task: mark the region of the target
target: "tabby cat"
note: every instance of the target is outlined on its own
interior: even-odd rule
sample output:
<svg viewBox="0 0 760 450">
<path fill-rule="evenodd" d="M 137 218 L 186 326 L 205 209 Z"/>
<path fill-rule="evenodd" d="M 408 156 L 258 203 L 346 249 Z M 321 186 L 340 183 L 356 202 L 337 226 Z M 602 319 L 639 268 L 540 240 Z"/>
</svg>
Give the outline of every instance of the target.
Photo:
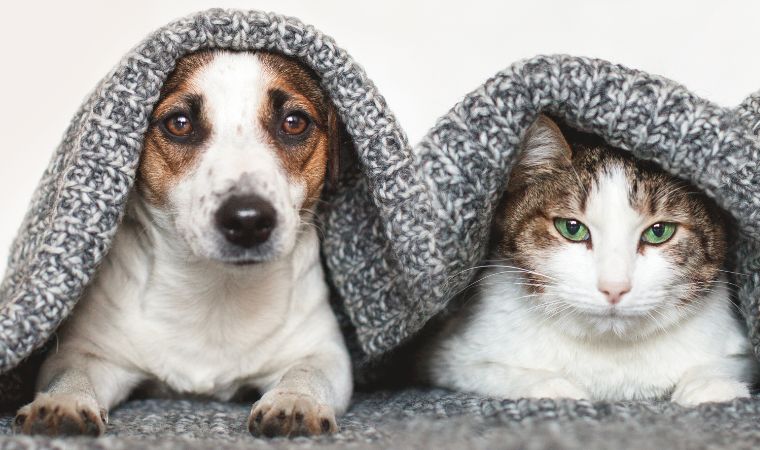
<svg viewBox="0 0 760 450">
<path fill-rule="evenodd" d="M 436 385 L 503 398 L 535 397 L 613 400 L 669 398 L 683 406 L 749 396 L 749 384 L 757 369 L 745 331 L 731 300 L 732 285 L 724 272 L 728 224 L 708 197 L 649 162 L 634 159 L 630 154 L 602 143 L 573 142 L 549 117 L 541 116 L 530 128 L 493 226 L 492 262 L 478 277 L 474 295 L 428 346 L 423 363 L 425 375 Z"/>
</svg>

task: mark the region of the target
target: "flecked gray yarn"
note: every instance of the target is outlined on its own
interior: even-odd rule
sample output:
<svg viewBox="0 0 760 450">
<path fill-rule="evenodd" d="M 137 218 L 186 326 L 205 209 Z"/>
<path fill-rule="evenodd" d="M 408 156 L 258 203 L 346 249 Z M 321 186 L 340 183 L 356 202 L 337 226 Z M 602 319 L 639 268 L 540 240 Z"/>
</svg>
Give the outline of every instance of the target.
<svg viewBox="0 0 760 450">
<path fill-rule="evenodd" d="M 0 449 L 54 449 L 207 448 L 224 449 L 335 448 L 410 449 L 451 448 L 579 449 L 588 450 L 618 448 L 643 449 L 752 449 L 760 447 L 760 398 L 738 400 L 720 405 L 707 404 L 694 408 L 684 408 L 668 402 L 622 403 L 595 403 L 584 401 L 525 400 L 499 401 L 439 390 L 409 390 L 400 392 L 380 392 L 372 394 L 358 394 L 350 411 L 339 420 L 341 432 L 332 437 L 264 440 L 253 439 L 247 432 L 244 423 L 251 406 L 245 404 L 187 401 L 149 400 L 130 402 L 112 412 L 106 436 L 101 438 L 52 439 L 40 437 L 10 436 L 11 416 L 0 417 Z"/>
<path fill-rule="evenodd" d="M 17 394 L 16 385 L 29 379 L 13 369 L 50 338 L 59 324 L 71 311 L 109 247 L 133 184 L 143 133 L 160 88 L 178 58 L 199 49 L 270 50 L 298 57 L 319 74 L 353 141 L 359 163 L 327 201 L 323 247 L 330 279 L 365 356 L 383 355 L 414 334 L 471 280 L 472 268 L 482 258 L 491 211 L 503 187 L 523 133 L 541 110 L 548 112 L 585 131 L 594 133 L 644 159 L 650 159 L 705 191 L 735 218 L 734 267 L 740 303 L 746 316 L 754 348 L 760 355 L 760 142 L 760 93 L 750 97 L 735 110 L 718 107 L 668 80 L 598 60 L 565 56 L 538 57 L 511 65 L 455 106 L 414 150 L 364 71 L 331 39 L 294 19 L 257 12 L 212 10 L 185 18 L 158 30 L 128 54 L 100 84 L 77 113 L 40 184 L 16 239 L 0 291 L 0 374 L 0 408 Z M 496 401 L 461 394 L 414 390 L 359 396 L 342 422 L 344 431 L 334 438 L 296 441 L 299 446 L 393 446 L 406 447 L 447 446 L 543 448 L 604 448 L 604 436 L 634 448 L 749 448 L 760 443 L 758 432 L 760 398 L 686 409 L 667 403 L 600 404 L 538 400 Z M 249 405 L 147 401 L 129 403 L 114 411 L 110 437 L 100 440 L 79 439 L 65 442 L 72 448 L 189 447 L 285 447 L 287 441 L 253 442 L 240 430 Z M 38 438 L 0 437 L 0 448 L 57 448 L 61 442 Z M 9 416 L 0 419 L 0 431 L 9 432 Z"/>
<path fill-rule="evenodd" d="M 397 222 L 388 222 L 369 205 L 367 197 L 348 190 L 335 201 L 324 246 L 331 271 L 366 352 L 373 355 L 394 347 L 414 333 L 472 278 L 473 268 L 484 255 L 491 212 L 505 184 L 525 130 L 542 111 L 553 114 L 573 127 L 602 136 L 611 144 L 631 151 L 636 157 L 654 161 L 673 174 L 689 181 L 715 199 L 735 220 L 732 255 L 740 303 L 746 315 L 755 352 L 760 356 L 760 245 L 760 146 L 756 140 L 760 129 L 760 100 L 756 94 L 735 110 L 723 108 L 698 97 L 673 81 L 599 60 L 560 55 L 542 56 L 517 63 L 493 77 L 444 116 L 415 150 L 410 172 L 391 170 L 403 164 L 382 165 L 391 157 L 386 151 L 362 155 L 370 192 L 386 200 L 378 206 Z"/>
<path fill-rule="evenodd" d="M 214 10 L 191 16 L 162 28 L 129 53 L 99 85 L 76 115 L 41 182 L 13 247 L 6 275 L 0 290 L 0 373 L 9 370 L 47 339 L 71 310 L 108 249 L 120 219 L 134 179 L 144 131 L 162 83 L 179 57 L 203 48 L 221 48 L 237 50 L 267 49 L 298 57 L 315 70 L 339 111 L 360 154 L 375 154 L 378 148 L 396 154 L 385 162 L 392 165 L 394 159 L 411 166 L 410 150 L 399 127 L 363 71 L 329 38 L 294 19 L 266 13 Z"/>
<path fill-rule="evenodd" d="M 539 57 L 513 65 L 471 94 L 444 116 L 414 153 L 378 91 L 352 59 L 329 38 L 294 19 L 265 13 L 213 10 L 167 25 L 138 46 L 105 78 L 79 111 L 42 180 L 15 243 L 6 276 L 0 289 L 0 370 L 7 371 L 43 343 L 71 310 L 109 246 L 133 182 L 144 129 L 162 83 L 179 57 L 202 48 L 267 49 L 298 57 L 319 73 L 353 140 L 359 158 L 361 177 L 351 177 L 328 201 L 324 246 L 329 271 L 366 354 L 380 355 L 412 335 L 468 281 L 472 271 L 463 272 L 482 257 L 490 211 L 500 192 L 523 132 L 540 111 L 549 111 L 576 127 L 604 136 L 610 143 L 630 150 L 638 157 L 655 160 L 672 173 L 691 181 L 737 218 L 738 270 L 751 275 L 740 278 L 740 297 L 747 312 L 757 311 L 758 253 L 754 251 L 760 234 L 760 173 L 753 124 L 757 104 L 754 97 L 737 111 L 724 109 L 699 98 L 669 80 L 597 60 L 564 56 Z M 754 345 L 758 346 L 756 323 L 752 321 Z"/>
</svg>

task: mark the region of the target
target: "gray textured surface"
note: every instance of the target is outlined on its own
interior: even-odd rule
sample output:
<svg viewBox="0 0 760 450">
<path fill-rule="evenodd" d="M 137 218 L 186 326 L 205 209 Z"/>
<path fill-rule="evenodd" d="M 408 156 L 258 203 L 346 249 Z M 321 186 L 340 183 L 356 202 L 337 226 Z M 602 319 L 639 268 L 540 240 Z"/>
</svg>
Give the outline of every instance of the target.
<svg viewBox="0 0 760 450">
<path fill-rule="evenodd" d="M 44 344 L 73 307 L 110 245 L 133 183 L 143 133 L 161 85 L 179 57 L 202 48 L 268 49 L 299 57 L 320 75 L 354 142 L 360 165 L 326 201 L 324 250 L 330 276 L 366 355 L 380 355 L 416 332 L 466 284 L 483 251 L 490 212 L 504 184 L 523 132 L 541 110 L 549 112 L 580 129 L 598 134 L 642 158 L 653 159 L 674 174 L 686 178 L 712 196 L 736 218 L 734 258 L 742 310 L 746 313 L 755 350 L 760 352 L 760 243 L 760 155 L 756 138 L 760 116 L 760 96 L 751 97 L 737 109 L 724 109 L 697 97 L 671 81 L 598 60 L 562 56 L 538 57 L 514 64 L 485 83 L 451 110 L 414 151 L 374 86 L 353 60 L 327 37 L 296 20 L 263 13 L 213 10 L 182 19 L 155 32 L 128 54 L 98 86 L 79 111 L 43 177 L 16 241 L 0 291 L 0 374 L 0 404 L 13 397 L 14 383 L 29 381 L 29 376 L 11 371 L 35 349 Z M 758 399 L 686 410 L 666 403 L 614 405 L 545 401 L 493 402 L 459 394 L 409 392 L 359 398 L 343 424 L 344 432 L 335 438 L 345 445 L 449 446 L 546 448 L 565 447 L 606 448 L 613 441 L 635 448 L 743 448 L 758 444 Z M 114 413 L 110 438 L 66 442 L 74 448 L 128 448 L 150 444 L 160 448 L 188 444 L 182 436 L 194 438 L 194 447 L 234 448 L 255 443 L 240 433 L 247 405 L 153 401 L 128 404 Z M 5 448 L 56 448 L 61 442 L 15 437 L 0 441 Z M 298 445 L 333 445 L 337 441 L 302 440 Z"/>
<path fill-rule="evenodd" d="M 250 408 L 248 404 L 229 404 L 193 401 L 139 401 L 131 402 L 113 411 L 107 436 L 99 439 L 83 438 L 61 440 L 21 437 L 0 437 L 0 448 L 62 448 L 108 448 L 113 449 L 143 447 L 160 448 L 284 448 L 288 447 L 333 448 L 340 446 L 351 448 L 554 448 L 607 449 L 612 448 L 673 449 L 722 448 L 730 449 L 757 448 L 760 444 L 760 399 L 748 399 L 687 409 L 666 402 L 616 404 L 542 400 L 496 401 L 442 391 L 409 390 L 393 393 L 360 394 L 350 412 L 340 420 L 341 432 L 335 436 L 317 439 L 297 439 L 255 440 L 245 431 L 244 423 Z M 0 432 L 9 433 L 10 417 L 1 417 Z"/>
</svg>

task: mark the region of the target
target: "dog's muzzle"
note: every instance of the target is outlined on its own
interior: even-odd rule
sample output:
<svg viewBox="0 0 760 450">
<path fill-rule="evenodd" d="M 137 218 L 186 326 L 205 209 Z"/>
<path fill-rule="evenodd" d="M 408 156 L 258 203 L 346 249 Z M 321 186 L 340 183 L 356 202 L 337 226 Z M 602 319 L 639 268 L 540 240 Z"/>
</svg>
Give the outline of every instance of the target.
<svg viewBox="0 0 760 450">
<path fill-rule="evenodd" d="M 225 201 L 215 214 L 216 226 L 228 242 L 236 246 L 247 249 L 253 248 L 266 242 L 270 237 L 277 223 L 277 215 L 272 203 L 256 195 L 233 196 Z"/>
</svg>

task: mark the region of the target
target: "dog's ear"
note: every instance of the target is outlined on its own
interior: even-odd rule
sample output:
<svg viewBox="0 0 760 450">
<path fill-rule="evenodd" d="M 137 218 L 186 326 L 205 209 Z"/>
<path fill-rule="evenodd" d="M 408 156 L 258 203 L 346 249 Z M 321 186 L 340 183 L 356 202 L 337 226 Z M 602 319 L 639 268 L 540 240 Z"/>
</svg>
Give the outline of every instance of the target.
<svg viewBox="0 0 760 450">
<path fill-rule="evenodd" d="M 353 147 L 344 125 L 337 112 L 336 108 L 330 103 L 328 110 L 328 148 L 326 188 L 331 191 L 336 190 L 342 173 L 351 165 L 350 159 L 353 153 Z"/>
</svg>

